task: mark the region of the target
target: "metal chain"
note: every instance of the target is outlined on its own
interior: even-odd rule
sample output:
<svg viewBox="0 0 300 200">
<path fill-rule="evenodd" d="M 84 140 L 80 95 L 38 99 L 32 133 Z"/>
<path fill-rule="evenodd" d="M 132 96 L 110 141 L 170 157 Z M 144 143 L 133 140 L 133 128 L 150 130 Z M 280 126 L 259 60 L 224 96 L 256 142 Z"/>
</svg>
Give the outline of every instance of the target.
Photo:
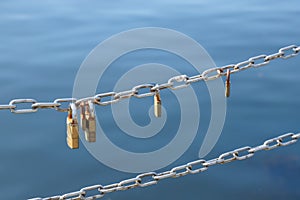
<svg viewBox="0 0 300 200">
<path fill-rule="evenodd" d="M 97 94 L 94 96 L 81 99 L 71 98 L 65 98 L 57 99 L 52 102 L 38 102 L 33 99 L 16 99 L 12 100 L 9 104 L 4 105 L 0 105 L 0 110 L 9 110 L 13 113 L 19 114 L 26 113 L 31 113 L 36 112 L 40 109 L 47 109 L 51 108 L 61 112 L 68 112 L 69 108 L 70 107 L 62 108 L 62 103 L 75 103 L 78 105 L 85 100 L 91 100 L 95 104 L 103 106 L 109 105 L 117 102 L 123 99 L 132 98 L 130 97 L 142 98 L 155 95 L 156 92 L 167 88 L 173 90 L 184 88 L 190 86 L 191 83 L 202 81 L 211 81 L 226 75 L 226 71 L 230 70 L 231 75 L 232 74 L 251 68 L 255 68 L 267 65 L 272 61 L 279 58 L 286 59 L 293 57 L 298 55 L 300 51 L 300 46 L 292 45 L 280 49 L 277 53 L 266 55 L 264 54 L 252 57 L 245 61 L 234 64 L 224 66 L 220 67 L 212 68 L 206 70 L 202 73 L 194 76 L 181 75 L 172 77 L 165 83 L 159 84 L 145 84 L 139 85 L 134 87 L 130 90 L 119 92 L 113 92 Z M 18 109 L 17 106 L 19 104 L 24 104 L 26 103 L 31 103 L 31 107 L 27 109 Z"/>
<path fill-rule="evenodd" d="M 173 168 L 171 170 L 160 173 L 153 172 L 149 172 L 137 175 L 136 177 L 124 180 L 117 183 L 112 184 L 104 186 L 100 185 L 95 185 L 83 188 L 78 191 L 56 196 L 45 198 L 34 198 L 29 200 L 62 200 L 66 199 L 79 200 L 87 200 L 98 199 L 111 192 L 126 190 L 138 187 L 145 187 L 157 184 L 160 181 L 164 179 L 176 178 L 190 174 L 195 174 L 200 173 L 206 170 L 210 167 L 215 165 L 244 160 L 252 157 L 257 152 L 264 150 L 271 150 L 280 147 L 290 145 L 298 141 L 300 137 L 300 133 L 295 134 L 293 133 L 287 133 L 280 136 L 267 140 L 261 145 L 253 147 L 247 146 L 236 149 L 222 154 L 218 157 L 210 160 L 199 159 Z M 97 193 L 96 195 L 89 195 L 92 190 L 94 194 Z"/>
</svg>

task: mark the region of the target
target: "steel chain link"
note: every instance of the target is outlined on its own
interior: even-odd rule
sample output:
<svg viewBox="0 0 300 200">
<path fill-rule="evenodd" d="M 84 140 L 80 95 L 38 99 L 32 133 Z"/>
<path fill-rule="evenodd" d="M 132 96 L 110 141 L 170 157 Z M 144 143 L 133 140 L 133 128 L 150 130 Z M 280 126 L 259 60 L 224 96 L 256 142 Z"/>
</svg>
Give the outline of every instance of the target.
<svg viewBox="0 0 300 200">
<path fill-rule="evenodd" d="M 212 159 L 207 161 L 203 159 L 196 160 L 183 165 L 178 166 L 171 169 L 171 170 L 160 173 L 153 172 L 149 172 L 137 175 L 136 177 L 124 180 L 117 183 L 112 184 L 105 186 L 99 185 L 95 185 L 83 188 L 78 191 L 56 196 L 45 198 L 34 198 L 29 200 L 54 200 L 71 199 L 86 200 L 97 199 L 102 198 L 106 194 L 111 192 L 127 190 L 138 187 L 145 187 L 153 185 L 164 179 L 176 178 L 190 174 L 195 174 L 203 172 L 213 165 L 223 164 L 235 161 L 245 160 L 251 158 L 255 153 L 263 150 L 267 151 L 278 147 L 287 146 L 293 144 L 298 141 L 300 137 L 300 133 L 295 134 L 293 133 L 287 133 L 280 136 L 267 140 L 261 145 L 253 147 L 247 146 L 223 153 L 218 158 Z M 88 196 L 86 196 L 89 191 L 97 191 L 99 194 Z"/>
<path fill-rule="evenodd" d="M 272 61 L 279 58 L 287 59 L 298 55 L 300 51 L 300 46 L 291 45 L 282 48 L 276 53 L 268 55 L 264 54 L 252 57 L 245 61 L 240 62 L 236 64 L 233 64 L 220 67 L 211 68 L 204 71 L 200 74 L 190 77 L 186 75 L 182 75 L 171 77 L 166 83 L 158 84 L 144 84 L 138 85 L 134 87 L 130 90 L 125 91 L 116 93 L 117 92 L 100 93 L 92 97 L 87 97 L 82 99 L 68 98 L 57 99 L 53 102 L 38 102 L 33 99 L 16 99 L 12 100 L 9 104 L 5 105 L 0 105 L 0 110 L 9 110 L 13 113 L 19 114 L 26 113 L 31 113 L 36 112 L 40 109 L 47 109 L 51 108 L 61 112 L 68 112 L 69 108 L 62 108 L 62 103 L 71 103 L 75 102 L 78 106 L 83 100 L 89 99 L 94 103 L 98 105 L 104 106 L 116 103 L 121 100 L 133 97 L 142 98 L 155 95 L 155 91 L 160 91 L 164 89 L 169 89 L 173 90 L 180 89 L 190 86 L 191 83 L 202 81 L 209 81 L 214 80 L 226 75 L 226 71 L 229 69 L 231 74 L 232 74 L 251 68 L 255 68 L 267 65 Z M 17 104 L 23 104 L 26 103 L 32 103 L 31 108 L 27 109 L 17 109 Z M 143 92 L 143 90 L 147 89 L 147 92 Z"/>
</svg>

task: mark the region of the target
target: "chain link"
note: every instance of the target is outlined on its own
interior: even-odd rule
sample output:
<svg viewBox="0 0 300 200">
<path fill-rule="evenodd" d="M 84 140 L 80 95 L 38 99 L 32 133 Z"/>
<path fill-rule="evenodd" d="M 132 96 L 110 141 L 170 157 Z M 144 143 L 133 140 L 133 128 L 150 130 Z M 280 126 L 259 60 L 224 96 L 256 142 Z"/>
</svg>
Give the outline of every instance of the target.
<svg viewBox="0 0 300 200">
<path fill-rule="evenodd" d="M 151 89 L 155 86 L 152 84 L 144 84 L 136 86 L 132 89 L 134 92 L 133 96 L 137 97 L 138 98 L 142 98 L 155 95 L 155 91 L 154 91 Z M 149 91 L 150 92 L 143 92 L 145 93 L 139 92 L 143 89 L 147 89 L 148 87 Z"/>
<path fill-rule="evenodd" d="M 211 68 L 204 71 L 200 74 L 196 75 L 190 77 L 186 75 L 180 75 L 172 77 L 165 83 L 159 84 L 142 84 L 134 87 L 130 90 L 118 92 L 112 92 L 96 94 L 95 96 L 91 97 L 81 98 L 83 99 L 68 98 L 58 99 L 53 102 L 38 102 L 33 99 L 16 99 L 12 100 L 9 104 L 5 105 L 0 105 L 0 110 L 9 110 L 13 113 L 21 114 L 22 113 L 32 113 L 38 111 L 38 109 L 54 109 L 60 112 L 68 112 L 69 108 L 62 108 L 62 103 L 72 103 L 76 102 L 77 106 L 81 102 L 87 99 L 98 105 L 104 106 L 109 105 L 116 103 L 121 100 L 133 97 L 142 98 L 155 95 L 155 91 L 160 91 L 164 89 L 169 89 L 173 90 L 180 89 L 190 86 L 191 83 L 202 81 L 209 81 L 214 80 L 226 75 L 226 71 L 229 69 L 231 74 L 233 74 L 251 68 L 255 68 L 267 65 L 272 61 L 279 58 L 286 59 L 299 55 L 300 50 L 300 46 L 293 45 L 289 45 L 278 50 L 279 52 L 268 55 L 264 54 L 252 57 L 245 61 L 240 62 L 236 64 L 233 64 L 220 67 Z M 17 109 L 17 104 L 22 104 L 25 103 L 32 103 L 31 109 Z M 104 98 L 111 98 L 105 101 Z M 147 89 L 147 92 L 141 91 Z"/>
<path fill-rule="evenodd" d="M 37 101 L 33 99 L 16 99 L 11 101 L 10 101 L 9 105 L 11 106 L 15 106 L 17 104 L 30 103 L 34 104 L 38 102 Z M 15 107 L 10 109 L 12 113 L 18 114 L 25 113 L 32 113 L 37 111 L 37 108 L 23 109 L 17 109 L 17 107 Z"/>
<path fill-rule="evenodd" d="M 158 174 L 154 172 L 150 172 L 142 174 L 141 174 L 136 177 L 140 179 L 140 181 L 138 181 L 140 187 L 145 187 L 159 183 L 157 182 L 159 181 L 153 178 Z M 148 177 L 150 177 L 150 180 L 146 181 L 148 180 L 144 180 L 144 181 L 142 180 Z"/>
<path fill-rule="evenodd" d="M 223 164 L 235 161 L 245 160 L 251 158 L 256 152 L 264 150 L 270 150 L 278 147 L 287 146 L 293 144 L 298 141 L 300 137 L 300 133 L 295 134 L 293 133 L 287 133 L 280 136 L 267 140 L 261 145 L 253 147 L 247 146 L 236 149 L 232 151 L 225 152 L 218 157 L 207 161 L 203 159 L 196 160 L 188 163 L 184 165 L 177 166 L 168 171 L 163 172 L 158 174 L 154 172 L 149 172 L 137 175 L 136 177 L 124 180 L 118 183 L 111 184 L 106 186 L 98 185 L 91 186 L 83 188 L 79 191 L 66 194 L 49 198 L 35 198 L 30 200 L 69 199 L 78 199 L 83 200 L 98 199 L 102 197 L 106 194 L 112 192 L 131 189 L 138 187 L 145 187 L 153 185 L 164 179 L 176 178 L 190 174 L 195 174 L 203 172 L 213 165 Z M 88 191 L 98 191 L 99 194 L 87 197 L 86 195 Z"/>
<path fill-rule="evenodd" d="M 83 188 L 79 191 L 80 193 L 79 198 L 82 199 L 83 199 L 83 198 L 87 200 L 98 199 L 104 196 L 104 193 L 101 192 L 101 189 L 103 189 L 103 186 L 101 185 L 95 185 L 91 186 Z M 87 193 L 91 191 L 95 191 L 95 189 L 98 193 L 99 191 L 99 194 L 88 197 L 87 194 Z"/>
<path fill-rule="evenodd" d="M 54 100 L 54 104 L 55 103 L 59 104 L 59 106 L 55 107 L 55 111 L 56 110 L 60 112 L 68 112 L 70 108 L 69 109 L 69 105 L 65 108 L 61 108 L 62 104 L 60 103 L 74 103 L 78 100 L 75 98 L 62 98 Z"/>
<path fill-rule="evenodd" d="M 190 84 L 191 83 L 187 82 L 189 78 L 187 75 L 181 75 L 173 77 L 168 80 L 168 84 L 170 84 L 170 87 L 169 88 L 173 90 L 180 89 L 184 88 L 189 86 Z"/>
<path fill-rule="evenodd" d="M 208 169 L 208 167 L 203 165 L 206 161 L 202 159 L 200 160 L 198 160 L 190 162 L 187 165 L 187 169 L 190 174 L 194 174 L 202 172 Z M 194 167 L 200 164 L 201 166 L 200 168 L 196 168 Z"/>
<path fill-rule="evenodd" d="M 295 56 L 298 55 L 299 51 L 299 47 L 295 45 L 289 45 L 291 46 L 284 47 L 280 49 L 279 48 L 279 53 L 280 53 L 284 54 L 282 56 L 283 59 L 287 59 Z"/>
<path fill-rule="evenodd" d="M 112 104 L 117 102 L 121 99 L 117 98 L 117 99 L 114 98 L 116 94 L 115 92 L 107 92 L 109 93 L 104 93 L 95 95 L 94 98 L 95 101 L 94 102 L 99 105 L 104 106 Z M 111 99 L 106 101 L 100 101 L 104 98 L 106 97 L 111 97 Z"/>
<path fill-rule="evenodd" d="M 51 109 L 56 109 L 62 105 L 60 103 L 48 102 L 42 102 L 40 103 L 36 103 L 32 104 L 32 109 L 49 109 L 53 108 Z"/>
</svg>

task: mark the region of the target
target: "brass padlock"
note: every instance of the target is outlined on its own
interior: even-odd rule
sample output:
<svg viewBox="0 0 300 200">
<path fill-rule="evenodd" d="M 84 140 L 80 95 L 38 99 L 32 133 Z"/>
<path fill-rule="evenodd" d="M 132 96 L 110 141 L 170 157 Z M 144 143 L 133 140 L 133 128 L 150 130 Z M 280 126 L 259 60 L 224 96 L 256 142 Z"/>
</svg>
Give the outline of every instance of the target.
<svg viewBox="0 0 300 200">
<path fill-rule="evenodd" d="M 93 103 L 90 101 L 89 100 L 86 104 L 85 109 L 86 125 L 85 134 L 85 138 L 87 142 L 96 142 L 96 127 L 95 112 Z"/>
<path fill-rule="evenodd" d="M 76 115 L 76 107 L 74 103 L 71 103 L 70 106 L 68 113 L 68 116 L 66 120 L 67 128 L 67 136 L 66 141 L 67 139 L 67 144 L 71 149 L 75 149 L 79 148 L 79 134 L 78 123 Z"/>
<path fill-rule="evenodd" d="M 161 101 L 160 94 L 157 90 L 154 96 L 154 115 L 157 117 L 161 117 Z"/>
</svg>

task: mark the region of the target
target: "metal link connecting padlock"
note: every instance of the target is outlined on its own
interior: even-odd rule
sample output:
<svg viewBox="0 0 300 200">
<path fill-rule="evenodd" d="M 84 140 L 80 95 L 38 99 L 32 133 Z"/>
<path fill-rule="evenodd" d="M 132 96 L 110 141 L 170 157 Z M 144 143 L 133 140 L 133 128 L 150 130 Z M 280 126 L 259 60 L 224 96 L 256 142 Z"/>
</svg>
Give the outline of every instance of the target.
<svg viewBox="0 0 300 200">
<path fill-rule="evenodd" d="M 67 136 L 66 141 L 67 139 L 67 144 L 71 149 L 75 149 L 79 148 L 79 134 L 78 123 L 76 113 L 76 107 L 74 103 L 71 103 L 69 108 L 68 115 L 66 120 L 67 128 Z"/>
<path fill-rule="evenodd" d="M 96 142 L 96 125 L 95 116 L 94 103 L 93 105 L 92 101 L 89 101 L 85 102 L 85 112 L 86 126 L 84 131 L 85 135 L 85 140 L 88 142 Z"/>
</svg>

